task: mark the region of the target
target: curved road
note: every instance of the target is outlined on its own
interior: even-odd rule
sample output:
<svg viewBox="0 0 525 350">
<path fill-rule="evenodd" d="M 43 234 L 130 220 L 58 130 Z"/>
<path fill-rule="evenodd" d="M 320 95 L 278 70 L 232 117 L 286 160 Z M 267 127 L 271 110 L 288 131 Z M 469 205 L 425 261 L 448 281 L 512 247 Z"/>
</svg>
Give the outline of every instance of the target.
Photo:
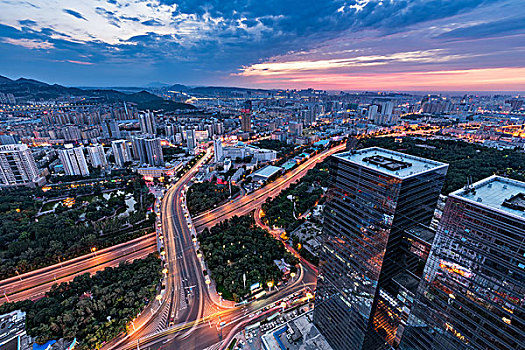
<svg viewBox="0 0 525 350">
<path fill-rule="evenodd" d="M 107 267 L 112 267 L 117 266 L 122 262 L 143 258 L 157 250 L 155 233 L 151 233 L 121 244 L 110 247 L 47 267 L 36 270 L 0 281 L 0 292 L 3 296 L 0 302 L 1 304 L 7 301 L 13 302 L 28 299 L 37 299 L 41 297 L 56 283 L 67 282 L 72 280 L 77 276 L 86 273 L 94 273 Z"/>
<path fill-rule="evenodd" d="M 209 228 L 225 220 L 234 216 L 240 216 L 248 214 L 255 209 L 263 204 L 267 198 L 272 198 L 276 196 L 283 190 L 287 188 L 296 181 L 300 179 L 311 169 L 317 164 L 333 154 L 344 150 L 347 144 L 343 143 L 315 155 L 300 165 L 296 168 L 263 187 L 245 196 L 231 202 L 225 204 L 217 208 L 203 213 L 195 217 L 193 221 L 198 232 L 202 232 L 205 228 Z"/>
</svg>

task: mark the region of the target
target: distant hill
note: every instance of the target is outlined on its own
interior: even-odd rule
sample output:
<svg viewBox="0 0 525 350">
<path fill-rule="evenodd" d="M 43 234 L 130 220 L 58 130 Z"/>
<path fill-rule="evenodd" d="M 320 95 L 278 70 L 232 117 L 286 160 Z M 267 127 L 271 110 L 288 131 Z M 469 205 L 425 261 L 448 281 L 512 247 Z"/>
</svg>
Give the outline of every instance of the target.
<svg viewBox="0 0 525 350">
<path fill-rule="evenodd" d="M 207 86 L 201 87 L 196 87 L 188 89 L 186 92 L 192 95 L 198 95 L 214 97 L 228 97 L 237 95 L 239 97 L 244 97 L 249 98 L 252 94 L 253 96 L 260 95 L 265 95 L 269 96 L 273 94 L 274 91 L 270 90 L 233 87 Z"/>
<path fill-rule="evenodd" d="M 100 101 L 111 102 L 128 102 L 135 103 L 139 109 L 162 109 L 169 111 L 179 109 L 195 109 L 195 106 L 188 104 L 169 101 L 143 90 L 135 93 L 126 93 L 110 89 L 85 89 L 66 87 L 56 84 L 52 85 L 42 82 L 30 79 L 22 78 L 15 80 L 0 76 L 0 92 L 7 94 L 12 93 L 18 102 L 22 103 L 34 100 L 38 101 L 63 97 L 76 97 L 95 98 Z"/>
</svg>

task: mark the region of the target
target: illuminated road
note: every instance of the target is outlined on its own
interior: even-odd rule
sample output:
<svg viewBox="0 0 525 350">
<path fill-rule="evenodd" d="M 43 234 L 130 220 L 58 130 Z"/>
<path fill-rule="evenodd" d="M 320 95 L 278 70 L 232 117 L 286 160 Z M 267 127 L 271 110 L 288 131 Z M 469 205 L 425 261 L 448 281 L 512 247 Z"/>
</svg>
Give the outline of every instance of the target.
<svg viewBox="0 0 525 350">
<path fill-rule="evenodd" d="M 248 214 L 255 209 L 261 206 L 269 197 L 274 198 L 282 191 L 301 178 L 318 163 L 322 161 L 333 154 L 344 150 L 347 144 L 343 143 L 320 153 L 307 160 L 296 168 L 263 187 L 245 196 L 212 210 L 202 213 L 194 218 L 194 223 L 198 233 L 206 228 L 210 228 L 223 221 L 234 216 L 240 216 Z"/>
<path fill-rule="evenodd" d="M 210 347 L 218 349 L 227 344 L 227 340 L 236 326 L 243 322 L 256 320 L 255 312 L 266 310 L 272 305 L 296 292 L 315 287 L 317 270 L 304 260 L 300 267 L 300 272 L 296 278 L 264 298 L 241 307 L 225 308 L 218 300 L 214 288 L 208 286 L 202 272 L 201 262 L 195 252 L 192 230 L 185 215 L 184 193 L 186 185 L 197 171 L 193 170 L 188 173 L 174 186 L 167 191 L 162 203 L 162 218 L 164 238 L 169 271 L 168 284 L 166 291 L 167 299 L 150 323 L 121 342 L 110 348 L 117 349 L 203 349 Z M 277 195 L 281 190 L 302 177 L 306 172 L 331 154 L 344 150 L 346 145 L 342 144 L 316 155 L 291 172 L 253 193 L 218 208 L 198 217 L 193 223 L 201 223 L 200 229 L 211 226 L 228 217 L 247 214 L 259 206 L 269 197 Z"/>
<path fill-rule="evenodd" d="M 155 235 L 152 233 L 127 242 L 69 260 L 51 266 L 36 270 L 14 277 L 0 281 L 0 292 L 3 297 L 0 301 L 0 304 L 8 301 L 12 302 L 27 299 L 37 299 L 41 297 L 51 288 L 53 284 L 70 281 L 76 276 L 88 272 L 92 274 L 107 267 L 113 267 L 123 262 L 146 257 L 149 254 L 157 250 Z"/>
</svg>

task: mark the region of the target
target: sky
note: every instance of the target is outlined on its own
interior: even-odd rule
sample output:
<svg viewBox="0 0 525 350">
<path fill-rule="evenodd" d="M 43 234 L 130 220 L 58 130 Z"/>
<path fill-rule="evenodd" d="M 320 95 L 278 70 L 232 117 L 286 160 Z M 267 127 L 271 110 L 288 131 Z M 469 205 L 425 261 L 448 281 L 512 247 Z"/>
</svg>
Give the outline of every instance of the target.
<svg viewBox="0 0 525 350">
<path fill-rule="evenodd" d="M 213 0 L 45 0 L 0 0 L 0 74 L 12 78 L 26 77 L 71 86 L 142 86 L 154 82 L 195 85 L 232 86 L 268 88 L 312 88 L 329 90 L 436 91 L 525 91 L 525 6 L 523 0 Z"/>
</svg>

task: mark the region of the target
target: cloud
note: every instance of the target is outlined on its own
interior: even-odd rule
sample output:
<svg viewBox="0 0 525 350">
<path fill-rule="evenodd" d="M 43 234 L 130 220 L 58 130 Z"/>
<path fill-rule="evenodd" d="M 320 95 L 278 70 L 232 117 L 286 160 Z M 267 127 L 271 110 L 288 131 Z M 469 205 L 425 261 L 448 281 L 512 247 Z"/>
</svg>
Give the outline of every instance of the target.
<svg viewBox="0 0 525 350">
<path fill-rule="evenodd" d="M 147 26 L 162 26 L 163 24 L 161 22 L 154 19 L 149 19 L 151 20 L 142 21 L 141 23 Z"/>
<path fill-rule="evenodd" d="M 80 13 L 76 11 L 69 9 L 63 9 L 63 13 L 64 12 L 68 14 L 77 18 L 77 19 L 81 19 L 87 21 L 87 19 Z"/>
<path fill-rule="evenodd" d="M 65 60 L 65 62 L 74 63 L 74 64 L 87 65 L 94 65 L 94 63 L 90 62 L 83 61 L 71 60 Z"/>
<path fill-rule="evenodd" d="M 3 38 L 1 41 L 8 44 L 15 45 L 30 49 L 53 49 L 54 45 L 51 43 L 47 41 L 43 41 L 30 39 L 21 39 L 7 38 Z"/>
<path fill-rule="evenodd" d="M 517 18 L 507 18 L 503 20 L 486 22 L 479 24 L 464 26 L 445 32 L 439 36 L 439 38 L 452 39 L 468 39 L 485 38 L 491 36 L 499 36 L 518 33 L 525 33 L 525 17 L 519 17 Z"/>
<path fill-rule="evenodd" d="M 43 3 L 38 10 L 27 3 L 8 0 L 0 0 L 4 5 L 0 14 L 0 45 L 13 45 L 1 39 L 26 40 L 25 46 L 17 45 L 17 50 L 40 48 L 27 55 L 20 51 L 19 56 L 0 57 L 0 66 L 13 67 L 12 61 L 26 62 L 24 68 L 30 72 L 44 60 L 49 63 L 48 71 L 63 71 L 65 79 L 80 79 L 79 62 L 92 63 L 91 74 L 83 79 L 101 80 L 122 79 L 119 83 L 138 83 L 139 77 L 148 74 L 146 79 L 179 81 L 190 84 L 259 84 L 264 80 L 265 84 L 290 82 L 305 84 L 309 76 L 321 79 L 324 73 L 328 77 L 381 75 L 444 70 L 455 71 L 475 68 L 522 67 L 524 10 L 520 0 L 286 0 L 245 1 L 203 0 L 140 0 L 133 1 L 101 0 L 59 0 Z M 58 14 L 63 12 L 82 21 Z"/>
<path fill-rule="evenodd" d="M 23 26 L 34 26 L 38 24 L 34 21 L 27 19 L 23 20 L 18 21 L 19 24 Z"/>
<path fill-rule="evenodd" d="M 433 50 L 403 52 L 399 52 L 387 55 L 379 55 L 359 56 L 348 58 L 343 58 L 319 60 L 307 60 L 276 62 L 270 62 L 255 64 L 251 66 L 244 67 L 238 75 L 243 76 L 265 76 L 272 75 L 293 74 L 308 71 L 317 71 L 321 70 L 326 71 L 337 69 L 346 68 L 365 67 L 369 66 L 384 65 L 394 62 L 401 63 L 437 63 L 467 57 L 464 55 L 450 55 L 445 53 L 443 49 L 431 49 Z"/>
</svg>

